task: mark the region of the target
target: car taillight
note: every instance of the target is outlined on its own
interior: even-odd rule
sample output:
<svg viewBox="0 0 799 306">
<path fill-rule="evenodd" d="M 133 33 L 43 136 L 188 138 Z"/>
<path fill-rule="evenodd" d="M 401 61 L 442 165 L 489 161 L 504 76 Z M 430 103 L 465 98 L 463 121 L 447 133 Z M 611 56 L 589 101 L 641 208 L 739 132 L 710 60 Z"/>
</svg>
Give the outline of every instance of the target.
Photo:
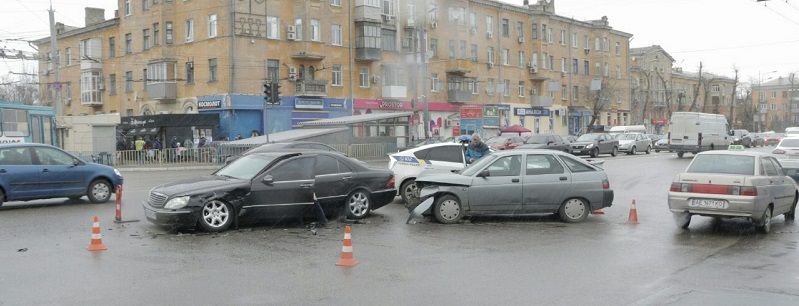
<svg viewBox="0 0 799 306">
<path fill-rule="evenodd" d="M 746 196 L 757 196 L 757 190 L 755 187 L 751 186 L 744 186 L 746 187 L 741 187 L 740 190 L 739 195 Z"/>
<path fill-rule="evenodd" d="M 776 154 L 785 154 L 785 151 L 780 149 L 776 149 L 771 153 Z"/>
<path fill-rule="evenodd" d="M 387 183 L 386 184 L 386 188 L 391 189 L 395 188 L 395 179 L 393 175 L 391 175 Z"/>
<path fill-rule="evenodd" d="M 757 191 L 755 187 L 747 186 L 720 185 L 708 184 L 673 183 L 672 183 L 670 189 L 671 192 L 685 192 L 709 194 L 723 194 L 730 195 L 753 196 L 757 196 Z"/>
<path fill-rule="evenodd" d="M 672 183 L 670 189 L 670 191 L 675 192 L 691 192 L 691 188 L 690 184 L 682 183 Z"/>
<path fill-rule="evenodd" d="M 608 180 L 606 178 L 604 181 L 603 179 L 602 185 L 603 189 L 610 189 L 610 185 Z"/>
</svg>

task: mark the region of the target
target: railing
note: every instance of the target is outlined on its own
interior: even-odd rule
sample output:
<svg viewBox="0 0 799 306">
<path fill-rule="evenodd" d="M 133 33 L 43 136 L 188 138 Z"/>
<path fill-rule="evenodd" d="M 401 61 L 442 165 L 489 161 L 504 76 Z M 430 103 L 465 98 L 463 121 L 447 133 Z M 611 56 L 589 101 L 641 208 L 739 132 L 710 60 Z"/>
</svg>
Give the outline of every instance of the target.
<svg viewBox="0 0 799 306">
<path fill-rule="evenodd" d="M 196 148 L 146 149 L 142 150 L 127 150 L 112 152 L 71 152 L 86 161 L 117 167 L 176 167 L 209 166 L 223 165 L 228 157 L 237 156 L 258 145 L 242 145 L 222 144 L 218 145 Z M 374 143 L 368 144 L 331 144 L 332 147 L 348 156 L 360 159 L 384 159 L 388 152 L 395 152 L 397 148 L 396 144 Z"/>
</svg>

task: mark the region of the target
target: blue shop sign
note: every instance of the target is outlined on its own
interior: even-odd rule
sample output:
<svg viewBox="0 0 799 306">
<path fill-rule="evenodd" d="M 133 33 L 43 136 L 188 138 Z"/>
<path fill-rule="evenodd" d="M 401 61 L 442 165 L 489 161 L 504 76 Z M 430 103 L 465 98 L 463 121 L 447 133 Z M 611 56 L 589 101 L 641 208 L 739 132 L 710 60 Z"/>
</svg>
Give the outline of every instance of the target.
<svg viewBox="0 0 799 306">
<path fill-rule="evenodd" d="M 550 116 L 550 110 L 546 109 L 536 108 L 514 108 L 514 114 L 517 116 Z"/>
<path fill-rule="evenodd" d="M 295 102 L 295 109 L 324 109 L 324 101 L 320 99 L 296 99 Z"/>
</svg>

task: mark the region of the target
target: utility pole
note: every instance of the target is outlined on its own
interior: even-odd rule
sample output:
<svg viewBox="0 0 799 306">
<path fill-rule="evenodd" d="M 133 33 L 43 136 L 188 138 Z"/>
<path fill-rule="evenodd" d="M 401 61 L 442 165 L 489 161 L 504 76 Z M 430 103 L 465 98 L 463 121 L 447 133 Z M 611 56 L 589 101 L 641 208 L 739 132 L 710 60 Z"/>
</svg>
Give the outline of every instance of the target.
<svg viewBox="0 0 799 306">
<path fill-rule="evenodd" d="M 429 88 L 427 60 L 426 47 L 426 35 L 425 30 L 427 26 L 427 15 L 429 15 L 427 1 L 423 1 L 423 12 L 426 12 L 426 16 L 422 16 L 424 21 L 421 28 L 417 27 L 417 38 L 419 51 L 417 53 L 420 60 L 422 68 L 421 69 L 423 88 L 422 102 L 424 106 L 424 133 L 425 139 L 429 139 L 430 135 L 430 128 L 429 123 L 430 119 L 428 97 L 430 88 Z"/>
<path fill-rule="evenodd" d="M 51 0 L 50 4 L 49 15 L 50 30 L 51 60 L 54 64 L 55 74 L 55 81 L 51 85 L 55 85 L 55 99 L 54 104 L 55 108 L 55 116 L 56 140 L 57 147 L 62 147 L 60 131 L 58 127 L 58 118 L 61 114 L 61 93 L 60 72 L 60 60 L 58 55 L 57 36 L 55 23 L 54 12 Z"/>
</svg>

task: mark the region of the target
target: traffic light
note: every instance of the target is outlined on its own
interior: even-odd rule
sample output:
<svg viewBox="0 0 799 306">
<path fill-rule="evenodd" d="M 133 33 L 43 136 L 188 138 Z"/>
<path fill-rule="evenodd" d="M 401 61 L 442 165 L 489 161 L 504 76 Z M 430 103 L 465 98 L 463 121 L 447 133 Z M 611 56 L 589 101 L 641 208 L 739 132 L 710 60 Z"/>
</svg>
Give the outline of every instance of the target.
<svg viewBox="0 0 799 306">
<path fill-rule="evenodd" d="M 268 104 L 271 104 L 273 100 L 273 92 L 272 83 L 265 83 L 263 84 L 264 88 L 264 102 Z"/>
<path fill-rule="evenodd" d="M 280 88 L 280 84 L 276 82 L 275 82 L 271 84 L 271 92 L 272 96 L 271 101 L 274 104 L 280 104 L 280 95 L 281 97 Z"/>
</svg>

